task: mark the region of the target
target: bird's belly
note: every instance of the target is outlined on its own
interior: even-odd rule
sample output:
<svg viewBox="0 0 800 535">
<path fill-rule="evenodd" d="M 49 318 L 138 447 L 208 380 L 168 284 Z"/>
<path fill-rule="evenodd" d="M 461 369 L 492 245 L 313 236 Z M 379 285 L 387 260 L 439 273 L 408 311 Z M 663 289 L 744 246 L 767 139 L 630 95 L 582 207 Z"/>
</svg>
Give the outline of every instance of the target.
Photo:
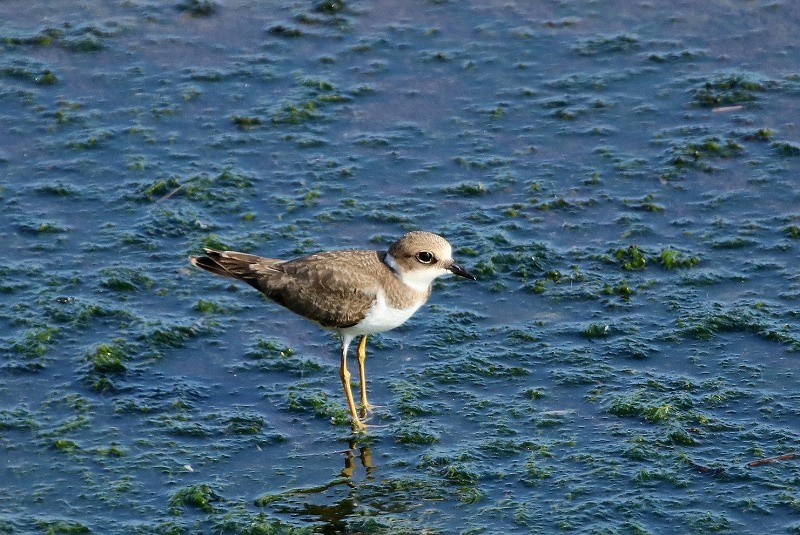
<svg viewBox="0 0 800 535">
<path fill-rule="evenodd" d="M 353 334 L 369 334 L 387 331 L 395 328 L 399 326 L 409 319 L 420 307 L 425 302 L 423 301 L 414 304 L 406 308 L 400 309 L 391 307 L 387 302 L 384 296 L 379 294 L 375 302 L 363 320 L 354 326 L 344 330 Z"/>
</svg>

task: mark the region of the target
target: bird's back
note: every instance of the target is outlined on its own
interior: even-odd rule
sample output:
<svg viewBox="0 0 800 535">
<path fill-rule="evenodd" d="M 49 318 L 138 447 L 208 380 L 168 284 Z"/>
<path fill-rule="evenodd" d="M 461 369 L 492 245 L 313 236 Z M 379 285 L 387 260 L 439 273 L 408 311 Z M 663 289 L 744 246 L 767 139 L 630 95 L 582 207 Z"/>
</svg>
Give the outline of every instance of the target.
<svg viewBox="0 0 800 535">
<path fill-rule="evenodd" d="M 375 299 L 378 291 L 380 276 L 393 275 L 390 269 L 383 263 L 379 252 L 358 250 L 323 252 L 294 260 L 284 261 L 229 251 L 218 251 L 208 249 L 205 257 L 191 258 L 194 265 L 216 274 L 245 281 L 279 304 L 327 328 L 341 329 L 354 326 L 363 320 Z"/>
</svg>

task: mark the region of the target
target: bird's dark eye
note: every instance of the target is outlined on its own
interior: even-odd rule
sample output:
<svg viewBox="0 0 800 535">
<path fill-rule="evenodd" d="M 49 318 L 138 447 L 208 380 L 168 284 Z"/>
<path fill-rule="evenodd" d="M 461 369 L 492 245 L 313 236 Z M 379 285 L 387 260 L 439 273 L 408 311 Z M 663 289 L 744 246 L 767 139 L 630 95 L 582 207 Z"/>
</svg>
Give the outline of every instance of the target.
<svg viewBox="0 0 800 535">
<path fill-rule="evenodd" d="M 416 254 L 416 259 L 420 262 L 424 264 L 429 264 L 434 261 L 434 256 L 431 252 L 423 251 Z"/>
</svg>

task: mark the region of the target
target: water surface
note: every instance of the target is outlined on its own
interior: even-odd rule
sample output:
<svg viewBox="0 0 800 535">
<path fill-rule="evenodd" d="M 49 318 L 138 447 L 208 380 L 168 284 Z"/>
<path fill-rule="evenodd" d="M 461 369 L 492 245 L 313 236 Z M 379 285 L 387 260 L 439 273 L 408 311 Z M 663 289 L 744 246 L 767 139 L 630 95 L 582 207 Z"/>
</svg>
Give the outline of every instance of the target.
<svg viewBox="0 0 800 535">
<path fill-rule="evenodd" d="M 5 2 L 0 7 L 0 204 L 0 231 L 6 254 L 0 262 L 0 445 L 2 456 L 0 530 L 11 533 L 718 533 L 793 533 L 799 530 L 798 493 L 798 323 L 800 223 L 797 8 L 792 2 L 478 2 L 104 2 Z M 401 328 L 370 339 L 370 399 L 378 405 L 368 437 L 352 437 L 338 377 L 337 339 L 242 287 L 188 268 L 186 257 L 212 245 L 283 258 L 339 247 L 383 248 L 412 228 L 441 232 L 480 281 L 448 280 L 437 283 L 431 303 Z"/>
</svg>

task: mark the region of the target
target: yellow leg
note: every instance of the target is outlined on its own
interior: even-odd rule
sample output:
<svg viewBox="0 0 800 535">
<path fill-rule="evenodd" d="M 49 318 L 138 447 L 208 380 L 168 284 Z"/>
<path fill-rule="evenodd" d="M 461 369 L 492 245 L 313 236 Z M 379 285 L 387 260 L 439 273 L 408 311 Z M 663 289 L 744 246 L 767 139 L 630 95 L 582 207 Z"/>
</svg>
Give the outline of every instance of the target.
<svg viewBox="0 0 800 535">
<path fill-rule="evenodd" d="M 367 335 L 363 335 L 357 349 L 357 354 L 359 366 L 360 382 L 361 406 L 364 415 L 369 409 L 369 405 L 367 401 L 366 373 L 365 369 L 366 349 Z"/>
<path fill-rule="evenodd" d="M 340 370 L 340 376 L 344 389 L 348 404 L 349 409 L 351 413 L 352 424 L 355 429 L 359 431 L 365 431 L 366 427 L 359 418 L 354 401 L 350 383 L 351 375 L 347 368 L 347 352 L 349 345 L 349 340 L 343 343 Z"/>
</svg>

